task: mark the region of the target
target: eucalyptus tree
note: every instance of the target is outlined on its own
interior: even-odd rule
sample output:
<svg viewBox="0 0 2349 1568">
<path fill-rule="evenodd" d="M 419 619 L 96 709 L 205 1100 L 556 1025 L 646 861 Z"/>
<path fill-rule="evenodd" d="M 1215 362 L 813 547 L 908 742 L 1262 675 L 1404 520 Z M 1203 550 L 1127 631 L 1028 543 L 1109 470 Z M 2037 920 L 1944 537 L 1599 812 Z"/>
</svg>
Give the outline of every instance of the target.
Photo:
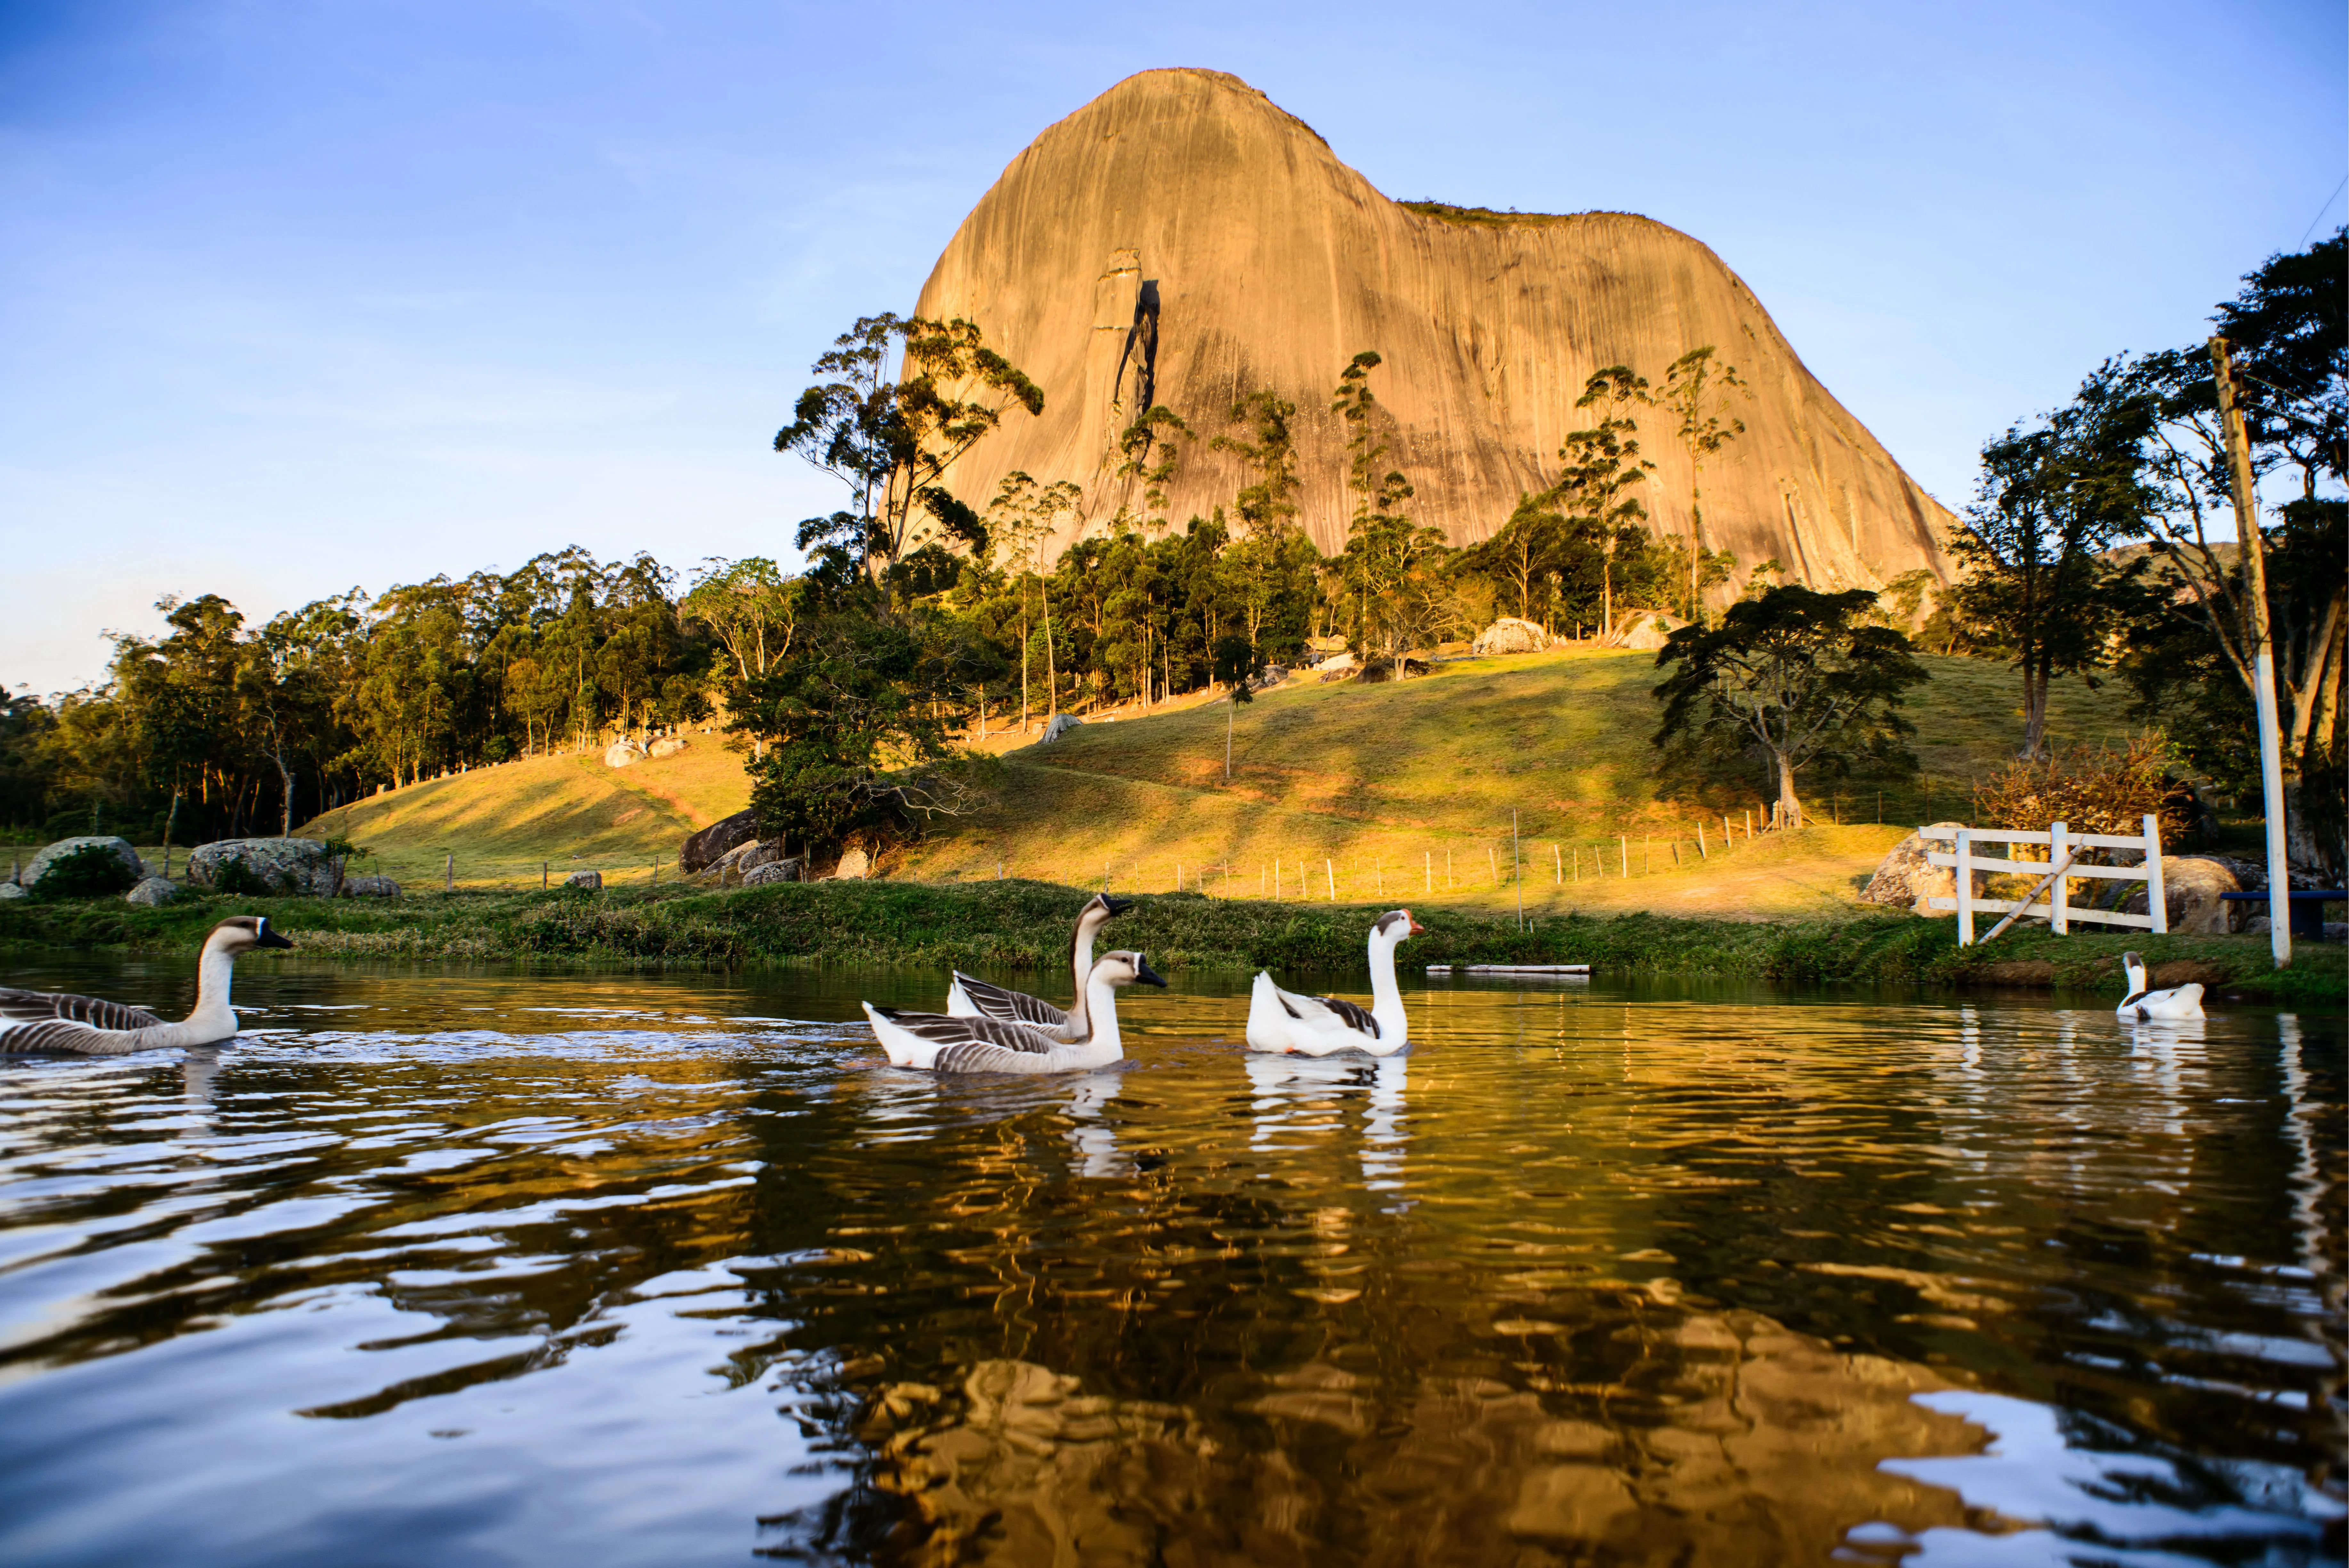
<svg viewBox="0 0 2349 1568">
<path fill-rule="evenodd" d="M 1707 345 L 1690 350 L 1666 368 L 1662 387 L 1650 395 L 1642 387 L 1639 400 L 1651 400 L 1675 420 L 1673 431 L 1687 455 L 1691 469 L 1691 488 L 1687 614 L 1692 621 L 1702 618 L 1702 567 L 1708 552 L 1703 542 L 1701 482 L 1703 467 L 1731 441 L 1746 432 L 1742 419 L 1724 416 L 1732 394 L 1750 398 L 1752 394 L 1733 366 L 1715 360 L 1715 346 Z"/>
<path fill-rule="evenodd" d="M 1034 417 L 1043 410 L 1043 391 L 984 339 L 978 325 L 960 318 L 944 322 L 885 314 L 859 319 L 812 367 L 822 381 L 801 393 L 792 422 L 778 432 L 772 445 L 840 479 L 850 493 L 849 509 L 802 523 L 797 543 L 839 550 L 878 587 L 884 573 L 926 544 L 954 539 L 970 545 L 976 515 L 940 484 L 950 466 L 1016 408 Z"/>
<path fill-rule="evenodd" d="M 1243 537 L 1278 532 L 1288 526 L 1298 513 L 1297 492 L 1299 486 L 1293 429 L 1296 406 L 1269 390 L 1257 390 L 1237 398 L 1227 411 L 1228 423 L 1242 428 L 1242 434 L 1219 434 L 1210 439 L 1209 449 L 1236 455 L 1254 479 L 1237 491 L 1233 505 L 1234 531 Z"/>
<path fill-rule="evenodd" d="M 1615 556 L 1627 531 L 1645 531 L 1648 512 L 1635 490 L 1656 467 L 1640 455 L 1632 407 L 1652 400 L 1649 382 L 1620 364 L 1599 369 L 1588 378 L 1575 407 L 1599 411 L 1593 425 L 1568 432 L 1559 450 L 1560 475 L 1551 491 L 1570 536 L 1587 542 L 1599 552 L 1601 570 L 1600 624 L 1610 634 L 1614 620 Z"/>
</svg>

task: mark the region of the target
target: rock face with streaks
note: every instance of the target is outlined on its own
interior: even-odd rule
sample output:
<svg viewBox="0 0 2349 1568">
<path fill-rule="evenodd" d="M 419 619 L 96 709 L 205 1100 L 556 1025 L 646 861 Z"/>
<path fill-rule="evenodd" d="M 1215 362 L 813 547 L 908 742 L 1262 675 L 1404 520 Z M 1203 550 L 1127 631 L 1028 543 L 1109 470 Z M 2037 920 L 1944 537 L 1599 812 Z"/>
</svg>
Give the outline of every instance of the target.
<svg viewBox="0 0 2349 1568">
<path fill-rule="evenodd" d="M 1133 76 L 1045 131 L 1015 160 L 959 227 L 918 297 L 921 315 L 969 318 L 1046 392 L 1040 418 L 1015 411 L 948 474 L 949 489 L 983 506 L 1009 470 L 1084 486 L 1087 527 L 1143 505 L 1139 480 L 1121 477 L 1120 435 L 1152 404 L 1173 407 L 1203 439 L 1184 443 L 1166 511 L 1176 521 L 1229 500 L 1242 478 L 1235 458 L 1207 449 L 1237 396 L 1268 387 L 1296 405 L 1302 525 L 1325 553 L 1342 546 L 1351 511 L 1341 423 L 1328 408 L 1332 387 L 1355 352 L 1374 348 L 1384 359 L 1371 383 L 1392 425 L 1391 459 L 1417 485 L 1414 515 L 1467 544 L 1504 525 L 1519 495 L 1548 484 L 1564 435 L 1588 419 L 1573 406 L 1592 371 L 1620 362 L 1655 381 L 1683 351 L 1713 344 L 1753 393 L 1726 409 L 1748 428 L 1703 470 L 1704 542 L 1750 565 L 1775 557 L 1790 579 L 1820 588 L 1872 587 L 1918 567 L 1947 581 L 1946 514 L 1808 372 L 1752 292 L 1701 242 L 1631 214 L 1518 215 L 1390 201 L 1307 127 L 1234 76 L 1171 68 Z M 1661 532 L 1685 534 L 1690 518 L 1690 468 L 1659 410 L 1642 411 L 1642 449 L 1659 466 L 1643 497 Z"/>
</svg>

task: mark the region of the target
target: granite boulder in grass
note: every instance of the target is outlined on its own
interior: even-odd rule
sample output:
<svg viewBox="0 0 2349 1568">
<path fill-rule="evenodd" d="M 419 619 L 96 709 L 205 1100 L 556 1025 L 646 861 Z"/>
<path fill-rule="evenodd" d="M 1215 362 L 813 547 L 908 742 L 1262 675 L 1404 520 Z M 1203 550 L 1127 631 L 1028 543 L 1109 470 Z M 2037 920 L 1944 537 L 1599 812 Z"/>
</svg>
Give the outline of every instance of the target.
<svg viewBox="0 0 2349 1568">
<path fill-rule="evenodd" d="M 17 881 L 26 892 L 41 897 L 109 896 L 128 891 L 146 875 L 146 868 L 130 844 L 119 837 L 95 835 L 61 840 L 42 849 L 22 871 Z"/>
</svg>

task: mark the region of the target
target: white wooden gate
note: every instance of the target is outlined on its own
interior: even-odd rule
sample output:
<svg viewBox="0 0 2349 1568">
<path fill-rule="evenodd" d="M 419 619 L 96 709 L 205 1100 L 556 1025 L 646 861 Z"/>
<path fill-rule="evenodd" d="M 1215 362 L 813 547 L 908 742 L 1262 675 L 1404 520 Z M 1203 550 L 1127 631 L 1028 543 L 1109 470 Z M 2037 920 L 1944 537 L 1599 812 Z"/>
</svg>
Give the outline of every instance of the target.
<svg viewBox="0 0 2349 1568">
<path fill-rule="evenodd" d="M 1959 944 L 1975 944 L 1974 921 L 1977 912 L 2006 913 L 1992 937 L 2018 917 L 2044 917 L 2054 933 L 2066 935 L 2074 920 L 2144 928 L 2156 934 L 2168 932 L 2160 837 L 2156 818 L 2147 815 L 2142 836 L 2074 834 L 2059 820 L 2045 831 L 2011 831 L 1963 828 L 1920 828 L 1921 838 L 1954 841 L 1951 851 L 1928 851 L 1929 863 L 1955 870 L 1956 897 L 1930 899 L 1930 907 L 1957 911 Z M 2146 882 L 2149 913 L 2139 915 L 2070 905 L 2067 882 L 2072 877 Z M 2041 874 L 2041 882 L 2021 901 L 1979 898 L 1972 894 L 1972 873 Z M 2074 864 L 2077 853 L 2087 849 L 2134 849 L 2143 853 L 2143 864 L 2125 867 Z M 2046 861 L 2014 859 L 2016 845 L 2046 846 Z M 1974 845 L 1986 841 L 2009 845 L 2006 856 L 1992 859 L 1973 853 Z M 2032 903 L 2044 889 L 2048 893 L 2044 903 Z"/>
</svg>

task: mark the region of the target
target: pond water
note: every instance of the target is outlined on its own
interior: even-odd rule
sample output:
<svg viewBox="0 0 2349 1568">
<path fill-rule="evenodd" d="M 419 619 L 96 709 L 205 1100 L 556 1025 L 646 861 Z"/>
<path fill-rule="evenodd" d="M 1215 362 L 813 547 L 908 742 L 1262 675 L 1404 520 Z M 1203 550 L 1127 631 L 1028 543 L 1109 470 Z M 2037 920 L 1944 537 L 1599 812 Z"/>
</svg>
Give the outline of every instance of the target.
<svg viewBox="0 0 2349 1568">
<path fill-rule="evenodd" d="M 1409 993 L 1416 1047 L 1388 1063 L 1246 1058 L 1240 976 L 1126 995 L 1127 1065 L 1069 1079 L 936 1081 L 888 1068 L 857 1019 L 856 998 L 935 1006 L 942 975 L 782 972 L 733 976 L 360 970 L 287 961 L 239 976 L 249 1034 L 227 1048 L 119 1059 L 0 1063 L 0 1554 L 10 1564 L 941 1563 L 2298 1563 L 2338 1560 L 2341 1533 L 2344 1020 L 2237 1006 L 2189 1028 L 2128 1029 L 2098 1005 L 1659 985 L 1444 985 Z M 184 965 L 16 965 L 8 980 L 184 1006 Z"/>
</svg>

